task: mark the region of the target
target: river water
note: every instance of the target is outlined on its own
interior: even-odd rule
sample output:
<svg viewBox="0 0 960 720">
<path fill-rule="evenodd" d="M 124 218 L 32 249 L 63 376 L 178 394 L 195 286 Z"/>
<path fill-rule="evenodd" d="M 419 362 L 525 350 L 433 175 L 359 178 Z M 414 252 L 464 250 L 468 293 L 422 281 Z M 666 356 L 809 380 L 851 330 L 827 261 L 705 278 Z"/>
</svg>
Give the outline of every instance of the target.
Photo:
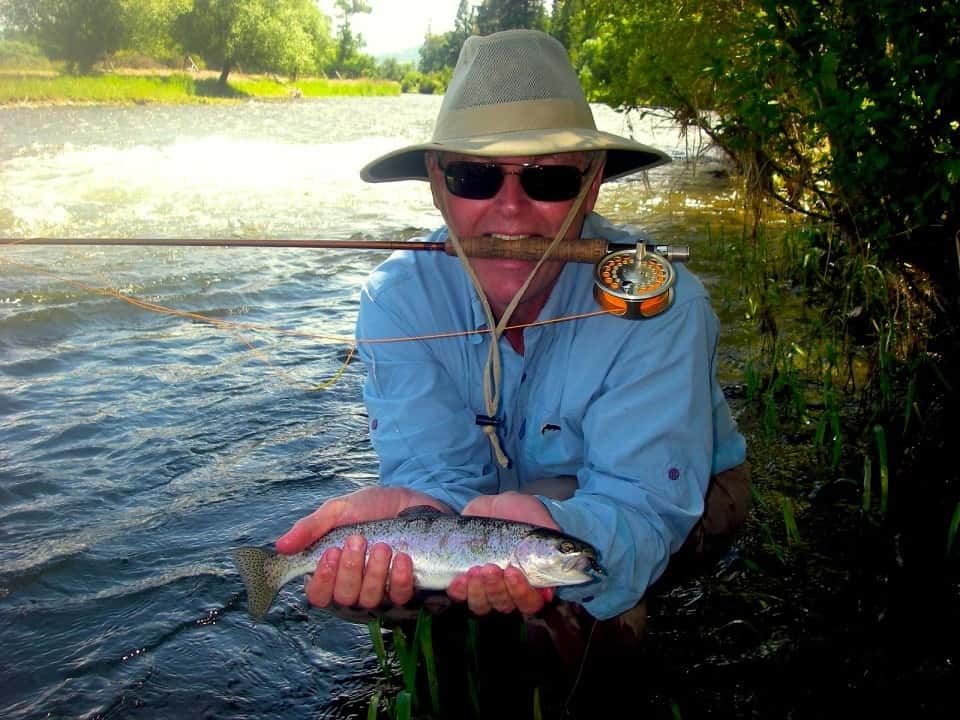
<svg viewBox="0 0 960 720">
<path fill-rule="evenodd" d="M 0 647 L 0 718 L 45 717 L 341 717 L 371 692 L 379 673 L 366 628 L 306 609 L 299 584 L 288 585 L 265 623 L 250 621 L 228 551 L 239 544 L 268 544 L 324 499 L 377 481 L 377 462 L 367 440 L 359 363 L 341 371 L 363 279 L 385 253 L 275 249 L 89 248 L 0 247 Z M 0 236 L 407 238 L 439 225 L 439 217 L 422 182 L 364 185 L 359 168 L 379 153 L 428 137 L 441 99 L 427 95 L 185 107 L 68 107 L 0 109 Z M 667 150 L 677 161 L 642 178 L 605 185 L 597 209 L 616 222 L 645 227 L 658 241 L 691 244 L 694 268 L 717 293 L 724 282 L 713 266 L 696 264 L 697 250 L 738 204 L 714 155 L 701 157 L 697 173 L 686 160 L 702 148 L 663 119 L 594 107 L 600 128 L 631 135 Z M 134 307 L 105 290 L 243 325 L 226 328 Z M 727 321 L 728 337 L 743 330 Z"/>
</svg>

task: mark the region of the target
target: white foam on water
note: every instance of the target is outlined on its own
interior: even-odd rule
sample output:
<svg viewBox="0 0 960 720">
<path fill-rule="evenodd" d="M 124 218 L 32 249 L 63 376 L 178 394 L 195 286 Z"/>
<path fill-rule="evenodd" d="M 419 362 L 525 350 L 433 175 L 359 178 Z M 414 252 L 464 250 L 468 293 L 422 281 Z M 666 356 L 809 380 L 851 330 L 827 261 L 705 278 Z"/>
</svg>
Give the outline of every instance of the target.
<svg viewBox="0 0 960 720">
<path fill-rule="evenodd" d="M 437 221 L 425 186 L 419 183 L 399 183 L 386 186 L 365 184 L 358 175 L 363 163 L 369 158 L 396 145 L 393 138 L 371 138 L 335 144 L 297 144 L 221 136 L 200 138 L 182 137 L 167 145 L 64 147 L 57 153 L 17 157 L 5 163 L 0 205 L 11 208 L 18 226 L 27 234 L 50 234 L 51 230 L 73 234 L 176 237 L 188 234 L 215 234 L 288 236 L 295 233 L 314 237 L 318 231 L 338 236 L 377 231 L 388 217 L 391 224 L 425 227 Z"/>
</svg>

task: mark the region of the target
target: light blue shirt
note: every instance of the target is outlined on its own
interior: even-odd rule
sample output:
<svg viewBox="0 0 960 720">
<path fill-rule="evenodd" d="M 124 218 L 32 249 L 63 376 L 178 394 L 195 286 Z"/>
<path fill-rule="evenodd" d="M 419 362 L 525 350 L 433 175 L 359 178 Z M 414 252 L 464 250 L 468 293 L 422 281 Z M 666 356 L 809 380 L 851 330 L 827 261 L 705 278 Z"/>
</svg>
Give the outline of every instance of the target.
<svg viewBox="0 0 960 720">
<path fill-rule="evenodd" d="M 736 466 L 745 460 L 745 443 L 733 421 L 715 373 L 719 324 L 701 282 L 681 265 L 677 265 L 676 302 L 664 313 L 651 319 L 629 320 L 607 315 L 524 329 L 524 355 L 518 354 L 504 337 L 500 340 L 503 366 L 498 433 L 512 467 L 500 468 L 475 417 L 486 414 L 482 385 L 489 333 L 380 344 L 363 341 L 487 328 L 483 308 L 458 259 L 438 252 L 398 251 L 372 273 L 363 289 L 356 333 L 367 374 L 363 395 L 369 412 L 371 440 L 380 460 L 381 484 L 423 491 L 459 512 L 475 496 L 520 489 L 541 477 L 576 476 L 579 486 L 572 498 L 562 501 L 539 497 L 563 531 L 593 544 L 608 574 L 600 581 L 560 589 L 559 598 L 582 603 L 597 619 L 609 618 L 633 607 L 662 572 L 703 512 L 704 497 L 711 474 Z M 567 263 L 539 316 L 544 319 L 595 311 L 591 264 Z M 593 214 L 586 220 L 583 235 L 628 243 L 629 237 Z M 445 228 L 430 235 L 432 242 L 446 239 Z"/>
</svg>

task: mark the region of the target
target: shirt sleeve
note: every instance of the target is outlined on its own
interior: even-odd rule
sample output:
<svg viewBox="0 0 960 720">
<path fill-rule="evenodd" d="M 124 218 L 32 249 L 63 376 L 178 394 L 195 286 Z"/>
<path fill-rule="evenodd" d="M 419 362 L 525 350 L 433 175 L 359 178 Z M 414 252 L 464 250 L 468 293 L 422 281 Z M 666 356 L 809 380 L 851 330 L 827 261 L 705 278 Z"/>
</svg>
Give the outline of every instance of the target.
<svg viewBox="0 0 960 720">
<path fill-rule="evenodd" d="M 497 474 L 490 461 L 489 446 L 461 392 L 463 381 L 452 378 L 434 353 L 431 341 L 418 340 L 378 343 L 378 339 L 411 338 L 418 334 L 411 313 L 429 311 L 430 301 L 416 296 L 416 283 L 406 283 L 402 298 L 393 297 L 395 292 L 374 292 L 368 287 L 362 292 L 357 324 L 358 352 L 367 369 L 363 395 L 369 416 L 371 442 L 380 461 L 380 483 L 385 486 L 400 486 L 426 493 L 458 512 L 475 496 L 497 492 Z M 432 342 L 462 342 L 462 337 Z"/>
<path fill-rule="evenodd" d="M 604 620 L 632 608 L 664 570 L 671 554 L 681 546 L 702 512 L 713 456 L 713 359 L 719 323 L 704 296 L 673 307 L 655 332 L 645 337 L 642 349 L 629 353 L 612 365 L 599 394 L 587 409 L 582 425 L 585 450 L 584 466 L 578 473 L 579 487 L 572 499 L 561 501 L 540 497 L 562 530 L 595 545 L 608 574 L 598 582 L 561 589 L 558 594 L 564 600 L 581 602 L 593 616 Z"/>
</svg>

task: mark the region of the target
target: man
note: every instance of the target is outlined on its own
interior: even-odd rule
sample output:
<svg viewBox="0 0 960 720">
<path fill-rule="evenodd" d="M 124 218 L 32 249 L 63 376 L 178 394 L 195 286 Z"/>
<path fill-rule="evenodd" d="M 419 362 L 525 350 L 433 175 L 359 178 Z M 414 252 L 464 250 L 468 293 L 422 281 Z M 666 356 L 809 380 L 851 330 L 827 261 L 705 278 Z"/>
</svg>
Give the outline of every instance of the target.
<svg viewBox="0 0 960 720">
<path fill-rule="evenodd" d="M 395 516 L 406 507 L 428 504 L 442 511 L 506 518 L 559 529 L 594 544 L 608 573 L 602 581 L 558 590 L 559 598 L 601 620 L 624 618 L 639 635 L 643 594 L 685 542 L 718 528 L 728 535 L 744 518 L 749 488 L 746 472 L 724 473 L 745 463 L 745 443 L 735 427 L 715 375 L 718 324 L 701 283 L 678 267 L 674 303 L 651 319 L 629 320 L 607 315 L 525 328 L 530 322 L 593 312 L 592 266 L 555 260 L 459 259 L 436 253 L 397 252 L 373 273 L 364 289 L 357 329 L 359 348 L 368 373 L 364 393 L 369 413 L 371 439 L 381 461 L 381 484 L 328 501 L 277 541 L 280 552 L 295 552 L 338 525 Z M 489 236 L 510 241 L 537 236 L 559 243 L 584 236 L 627 242 L 629 237 L 592 213 L 602 181 L 668 162 L 663 152 L 598 130 L 564 48 L 549 35 L 519 29 L 466 40 L 440 111 L 432 141 L 393 152 L 370 163 L 361 173 L 368 182 L 426 179 L 447 225 L 430 236 L 434 240 Z M 306 590 L 311 604 L 375 608 L 386 600 L 402 606 L 414 595 L 411 559 L 381 544 L 371 548 L 368 561 L 362 537 L 326 552 Z M 518 569 L 487 566 L 472 569 L 452 582 L 447 594 L 481 616 L 490 612 L 536 614 L 553 599 L 553 591 L 532 588 Z M 422 337 L 455 330 L 479 332 L 443 338 L 377 343 L 377 339 Z"/>
</svg>

